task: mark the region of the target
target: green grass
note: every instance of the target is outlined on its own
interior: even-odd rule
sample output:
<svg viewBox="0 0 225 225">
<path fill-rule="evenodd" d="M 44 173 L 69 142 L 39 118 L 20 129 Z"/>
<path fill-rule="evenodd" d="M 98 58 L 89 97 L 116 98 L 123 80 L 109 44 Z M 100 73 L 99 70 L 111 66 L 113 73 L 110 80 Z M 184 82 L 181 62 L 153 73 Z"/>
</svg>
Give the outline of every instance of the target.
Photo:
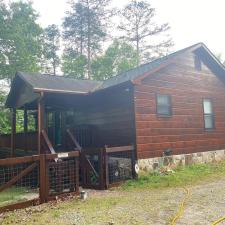
<svg viewBox="0 0 225 225">
<path fill-rule="evenodd" d="M 4 191 L 0 193 L 0 206 L 2 206 L 7 203 L 10 202 L 16 202 L 23 199 L 24 197 L 24 196 L 27 192 L 26 188 L 20 187 L 12 187 L 8 189 L 7 189 Z"/>
<path fill-rule="evenodd" d="M 158 188 L 175 187 L 179 187 L 196 183 L 203 181 L 207 179 L 219 177 L 225 175 L 225 162 L 221 162 L 223 163 L 218 163 L 204 164 L 178 167 L 178 168 L 174 170 L 174 173 L 170 173 L 166 175 L 164 174 L 160 174 L 159 172 L 155 172 L 145 173 L 140 174 L 139 178 L 135 180 L 131 180 L 125 183 L 121 188 L 124 190 L 128 190 L 134 188 Z"/>
</svg>

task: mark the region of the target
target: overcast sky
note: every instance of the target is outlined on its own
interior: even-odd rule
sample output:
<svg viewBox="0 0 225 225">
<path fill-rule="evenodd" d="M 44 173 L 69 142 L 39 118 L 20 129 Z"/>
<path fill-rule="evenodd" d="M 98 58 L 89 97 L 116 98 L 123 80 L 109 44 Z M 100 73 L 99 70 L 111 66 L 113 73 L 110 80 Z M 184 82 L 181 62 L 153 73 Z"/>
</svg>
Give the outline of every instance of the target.
<svg viewBox="0 0 225 225">
<path fill-rule="evenodd" d="M 175 43 L 174 50 L 177 50 L 188 46 L 198 42 L 204 42 L 215 54 L 221 53 L 223 54 L 223 58 L 225 58 L 225 32 L 224 27 L 225 15 L 224 11 L 225 7 L 225 0 L 149 0 L 153 7 L 156 8 L 157 17 L 157 21 L 162 22 L 169 22 L 171 28 L 171 35 Z M 40 13 L 40 22 L 43 26 L 47 26 L 49 24 L 55 23 L 60 25 L 64 16 L 64 13 L 68 8 L 67 0 L 33 0 L 35 9 Z M 113 6 L 121 7 L 129 1 L 127 0 L 113 0 Z"/>
</svg>

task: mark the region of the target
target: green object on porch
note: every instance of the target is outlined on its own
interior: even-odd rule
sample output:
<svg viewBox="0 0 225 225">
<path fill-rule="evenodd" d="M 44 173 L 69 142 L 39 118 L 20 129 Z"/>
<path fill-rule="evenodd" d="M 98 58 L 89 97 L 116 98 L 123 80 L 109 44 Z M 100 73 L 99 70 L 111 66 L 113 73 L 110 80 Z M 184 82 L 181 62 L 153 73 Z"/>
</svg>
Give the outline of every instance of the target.
<svg viewBox="0 0 225 225">
<path fill-rule="evenodd" d="M 61 118 L 61 113 L 58 111 L 56 111 L 55 114 L 55 145 L 58 146 L 62 144 L 62 133 Z"/>
</svg>

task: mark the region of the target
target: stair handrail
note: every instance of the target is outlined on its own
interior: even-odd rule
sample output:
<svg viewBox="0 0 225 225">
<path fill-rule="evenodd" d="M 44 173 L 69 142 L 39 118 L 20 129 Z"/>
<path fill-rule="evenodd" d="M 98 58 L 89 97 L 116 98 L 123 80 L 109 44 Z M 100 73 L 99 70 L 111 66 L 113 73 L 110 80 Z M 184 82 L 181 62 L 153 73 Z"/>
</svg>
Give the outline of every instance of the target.
<svg viewBox="0 0 225 225">
<path fill-rule="evenodd" d="M 81 146 L 74 135 L 72 133 L 70 130 L 71 129 L 67 129 L 66 131 L 70 138 L 70 139 L 75 147 L 81 154 L 89 167 L 94 173 L 95 176 L 98 177 L 99 177 L 99 175 L 95 169 L 92 165 L 90 161 L 85 154 L 82 154 L 82 148 Z"/>
<path fill-rule="evenodd" d="M 70 138 L 70 139 L 77 150 L 78 149 L 80 152 L 82 149 L 82 147 L 81 146 L 75 137 L 70 130 L 71 129 L 67 129 L 66 131 L 68 135 Z"/>
<path fill-rule="evenodd" d="M 41 133 L 45 143 L 48 149 L 51 154 L 56 154 L 56 151 L 55 151 L 53 146 L 45 130 L 42 130 Z"/>
</svg>

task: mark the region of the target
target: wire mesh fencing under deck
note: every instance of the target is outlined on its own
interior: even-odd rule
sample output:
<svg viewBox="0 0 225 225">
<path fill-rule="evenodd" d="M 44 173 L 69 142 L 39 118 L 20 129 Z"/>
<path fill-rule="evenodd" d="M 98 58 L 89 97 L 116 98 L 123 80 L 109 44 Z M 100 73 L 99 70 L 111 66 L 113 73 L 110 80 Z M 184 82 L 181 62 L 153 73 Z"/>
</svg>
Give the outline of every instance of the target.
<svg viewBox="0 0 225 225">
<path fill-rule="evenodd" d="M 53 195 L 57 194 L 73 192 L 77 191 L 77 189 L 79 185 L 79 171 L 76 171 L 80 169 L 79 168 L 78 162 L 78 158 L 69 158 L 71 159 L 66 159 L 60 160 L 56 162 L 55 161 L 49 162 L 47 164 L 47 168 L 49 184 L 49 195 Z"/>
<path fill-rule="evenodd" d="M 108 167 L 108 180 L 109 184 L 118 183 L 133 178 L 132 168 L 133 164 L 132 159 L 133 161 L 133 152 L 131 151 L 123 151 L 121 152 L 115 152 L 107 153 L 107 155 L 108 161 L 107 159 Z"/>
<path fill-rule="evenodd" d="M 100 171 L 100 162 L 101 164 L 99 154 L 87 154 L 86 156 L 93 168 L 93 170 L 89 170 L 86 174 L 86 177 L 85 177 L 87 184 L 95 186 L 98 186 L 100 183 L 99 177 Z"/>
<path fill-rule="evenodd" d="M 0 207 L 20 202 L 28 201 L 33 199 L 37 199 L 39 196 L 39 162 L 25 162 L 27 163 L 22 163 L 11 165 L 0 165 Z"/>
</svg>

